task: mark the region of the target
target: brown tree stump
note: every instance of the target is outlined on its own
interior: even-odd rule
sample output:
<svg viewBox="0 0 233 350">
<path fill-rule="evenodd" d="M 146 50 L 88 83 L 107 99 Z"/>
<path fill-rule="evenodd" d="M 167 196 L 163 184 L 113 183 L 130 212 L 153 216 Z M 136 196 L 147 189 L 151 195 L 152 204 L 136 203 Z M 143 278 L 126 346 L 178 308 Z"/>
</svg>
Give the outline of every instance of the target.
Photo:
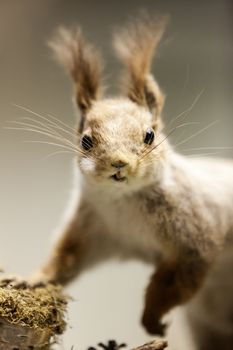
<svg viewBox="0 0 233 350">
<path fill-rule="evenodd" d="M 0 350 L 48 350 L 58 334 L 62 334 L 65 329 L 66 323 L 64 319 L 66 310 L 67 298 L 62 292 L 60 287 L 51 285 L 41 286 L 34 288 L 28 286 L 25 282 L 19 283 L 14 280 L 8 279 L 0 281 Z"/>
</svg>

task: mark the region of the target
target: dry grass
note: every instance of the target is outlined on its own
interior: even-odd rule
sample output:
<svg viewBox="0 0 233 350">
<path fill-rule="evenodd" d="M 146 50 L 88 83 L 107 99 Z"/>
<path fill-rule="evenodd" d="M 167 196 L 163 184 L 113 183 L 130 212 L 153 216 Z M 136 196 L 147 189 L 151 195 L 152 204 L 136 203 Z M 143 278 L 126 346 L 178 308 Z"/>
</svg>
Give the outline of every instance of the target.
<svg viewBox="0 0 233 350">
<path fill-rule="evenodd" d="M 64 319 L 66 310 L 67 298 L 62 292 L 61 287 L 50 285 L 44 287 L 32 288 L 17 288 L 8 285 L 7 287 L 0 287 L 0 317 L 11 323 L 13 325 L 28 327 L 34 329 L 48 330 L 51 335 L 60 334 L 65 330 L 66 324 Z"/>
</svg>

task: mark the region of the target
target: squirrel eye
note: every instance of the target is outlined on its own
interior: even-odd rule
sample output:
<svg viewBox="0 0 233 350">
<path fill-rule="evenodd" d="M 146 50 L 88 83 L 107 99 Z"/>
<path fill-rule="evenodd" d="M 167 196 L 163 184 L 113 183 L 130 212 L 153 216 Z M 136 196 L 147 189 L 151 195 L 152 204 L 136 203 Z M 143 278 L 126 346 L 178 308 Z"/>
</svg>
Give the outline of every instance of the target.
<svg viewBox="0 0 233 350">
<path fill-rule="evenodd" d="M 145 143 L 149 145 L 151 145 L 153 143 L 154 139 L 154 130 L 153 132 L 152 128 L 148 128 L 146 132 L 146 135 L 144 139 L 144 143 Z"/>
<path fill-rule="evenodd" d="M 87 151 L 91 149 L 93 146 L 92 138 L 90 136 L 86 135 L 85 134 L 82 138 L 81 144 L 82 144 L 83 149 Z"/>
</svg>

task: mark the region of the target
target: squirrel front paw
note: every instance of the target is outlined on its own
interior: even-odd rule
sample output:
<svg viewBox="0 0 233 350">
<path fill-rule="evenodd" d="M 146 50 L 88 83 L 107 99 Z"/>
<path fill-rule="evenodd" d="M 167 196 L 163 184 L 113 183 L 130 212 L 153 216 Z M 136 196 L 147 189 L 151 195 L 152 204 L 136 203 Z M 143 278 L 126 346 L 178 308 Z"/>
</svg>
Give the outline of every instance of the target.
<svg viewBox="0 0 233 350">
<path fill-rule="evenodd" d="M 0 288 L 6 288 L 19 289 L 23 290 L 24 289 L 28 289 L 41 288 L 46 287 L 47 284 L 51 282 L 43 280 L 32 280 L 23 278 L 17 275 L 4 275 L 0 280 Z"/>
<path fill-rule="evenodd" d="M 17 275 L 3 275 L 0 280 L 0 288 L 9 288 L 20 289 L 24 289 L 28 288 L 28 284 L 26 280 Z"/>
<path fill-rule="evenodd" d="M 33 274 L 33 275 L 29 277 L 29 284 L 33 287 L 43 287 L 48 284 L 56 284 L 49 276 L 41 271 L 39 271 Z"/>
<path fill-rule="evenodd" d="M 154 335 L 164 336 L 166 332 L 167 325 L 166 324 L 161 322 L 159 318 L 151 311 L 148 312 L 146 309 L 143 314 L 141 322 L 144 327 L 149 334 Z"/>
</svg>

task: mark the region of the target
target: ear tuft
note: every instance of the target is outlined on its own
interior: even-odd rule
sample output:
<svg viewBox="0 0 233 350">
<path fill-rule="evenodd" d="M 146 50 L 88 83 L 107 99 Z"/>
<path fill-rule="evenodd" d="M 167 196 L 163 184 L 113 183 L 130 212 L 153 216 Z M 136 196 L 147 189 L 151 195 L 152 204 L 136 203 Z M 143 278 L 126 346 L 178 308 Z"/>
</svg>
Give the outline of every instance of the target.
<svg viewBox="0 0 233 350">
<path fill-rule="evenodd" d="M 114 47 L 118 56 L 125 66 L 127 71 L 125 75 L 125 79 L 127 88 L 127 93 L 129 98 L 140 105 L 148 106 L 150 110 L 160 113 L 163 102 L 163 97 L 158 85 L 150 74 L 150 71 L 153 57 L 156 52 L 159 43 L 163 35 L 168 20 L 168 16 L 163 16 L 151 18 L 147 14 L 143 13 L 138 19 L 133 21 L 124 29 L 118 31 L 114 38 Z"/>
<path fill-rule="evenodd" d="M 79 27 L 73 30 L 69 30 L 63 27 L 60 27 L 53 39 L 49 42 L 49 46 L 53 51 L 58 62 L 65 67 L 66 71 L 70 74 L 74 82 L 75 88 L 76 101 L 82 112 L 86 112 L 90 107 L 93 101 L 99 97 L 100 91 L 100 84 L 102 68 L 102 61 L 99 52 L 96 51 L 93 46 L 86 42 L 84 38 L 81 30 Z"/>
</svg>

